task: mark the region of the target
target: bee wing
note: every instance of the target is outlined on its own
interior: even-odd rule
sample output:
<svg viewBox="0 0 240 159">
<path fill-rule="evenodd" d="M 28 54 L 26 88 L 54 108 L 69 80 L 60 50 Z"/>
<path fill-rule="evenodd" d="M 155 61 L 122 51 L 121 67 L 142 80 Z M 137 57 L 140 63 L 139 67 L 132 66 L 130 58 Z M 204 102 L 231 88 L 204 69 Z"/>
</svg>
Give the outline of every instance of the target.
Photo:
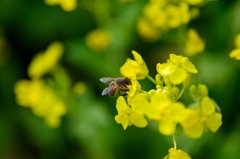
<svg viewBox="0 0 240 159">
<path fill-rule="evenodd" d="M 102 96 L 108 94 L 109 92 L 109 88 L 105 88 L 102 92 Z"/>
<path fill-rule="evenodd" d="M 106 84 L 108 84 L 116 79 L 116 78 L 107 77 L 104 77 L 100 78 L 100 81 Z"/>
</svg>

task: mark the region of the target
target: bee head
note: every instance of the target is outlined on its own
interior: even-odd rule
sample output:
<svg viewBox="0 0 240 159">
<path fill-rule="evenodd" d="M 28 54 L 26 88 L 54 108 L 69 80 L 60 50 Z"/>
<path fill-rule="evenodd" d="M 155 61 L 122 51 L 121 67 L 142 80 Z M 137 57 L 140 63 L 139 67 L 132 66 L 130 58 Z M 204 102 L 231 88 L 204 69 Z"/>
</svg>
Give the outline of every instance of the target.
<svg viewBox="0 0 240 159">
<path fill-rule="evenodd" d="M 124 80 L 124 84 L 127 85 L 132 85 L 131 79 L 126 77 Z"/>
</svg>

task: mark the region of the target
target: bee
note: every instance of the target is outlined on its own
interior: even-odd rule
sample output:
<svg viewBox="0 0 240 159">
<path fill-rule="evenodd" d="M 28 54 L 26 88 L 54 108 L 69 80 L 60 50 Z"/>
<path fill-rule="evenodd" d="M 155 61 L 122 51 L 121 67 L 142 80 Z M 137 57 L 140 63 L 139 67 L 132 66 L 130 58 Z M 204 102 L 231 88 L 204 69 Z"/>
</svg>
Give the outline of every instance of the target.
<svg viewBox="0 0 240 159">
<path fill-rule="evenodd" d="M 102 77 L 104 78 L 100 78 L 100 81 L 106 84 L 109 84 L 109 87 L 105 88 L 102 92 L 102 95 L 106 95 L 107 94 L 111 97 L 115 96 L 116 92 L 118 91 L 120 96 L 125 96 L 126 94 L 127 96 L 126 91 L 130 90 L 127 87 L 127 85 L 132 85 L 131 79 L 126 77 L 127 78 L 122 77 L 116 78 L 106 77 Z M 122 94 L 120 93 L 124 92 L 124 94 Z"/>
</svg>

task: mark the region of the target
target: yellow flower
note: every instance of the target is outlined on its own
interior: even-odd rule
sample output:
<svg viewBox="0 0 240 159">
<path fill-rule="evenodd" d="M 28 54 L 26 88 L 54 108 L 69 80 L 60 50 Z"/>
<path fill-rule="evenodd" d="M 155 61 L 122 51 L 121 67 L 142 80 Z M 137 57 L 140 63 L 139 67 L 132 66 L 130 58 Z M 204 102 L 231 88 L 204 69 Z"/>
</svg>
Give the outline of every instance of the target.
<svg viewBox="0 0 240 159">
<path fill-rule="evenodd" d="M 235 58 L 236 60 L 240 60 L 240 47 L 239 49 L 235 49 L 231 51 L 229 55 L 231 59 L 232 58 Z"/>
<path fill-rule="evenodd" d="M 99 29 L 96 29 L 92 31 L 87 34 L 85 38 L 86 45 L 91 49 L 95 51 L 102 51 L 106 50 L 109 46 L 111 42 L 111 37 L 109 33 L 107 31 Z"/>
<path fill-rule="evenodd" d="M 148 3 L 144 6 L 143 14 L 149 19 L 149 20 L 154 27 L 162 28 L 163 29 L 167 29 L 167 15 L 165 11 L 163 10 L 163 6 L 162 1 L 158 1 L 160 2 Z"/>
<path fill-rule="evenodd" d="M 171 28 L 176 28 L 180 26 L 181 24 L 181 17 L 179 8 L 175 5 L 171 4 L 168 4 L 165 9 L 168 14 L 168 26 Z"/>
<path fill-rule="evenodd" d="M 129 126 L 133 124 L 134 125 L 138 127 L 143 127 L 147 126 L 148 123 L 143 114 L 140 114 L 133 111 L 126 102 L 124 98 L 125 97 L 119 96 L 117 100 L 117 106 L 118 115 L 115 116 L 115 119 L 117 123 L 122 125 L 124 129 L 124 130 Z"/>
<path fill-rule="evenodd" d="M 236 47 L 236 48 L 240 48 L 240 33 L 239 33 L 235 36 L 234 43 Z"/>
<path fill-rule="evenodd" d="M 16 95 L 16 101 L 19 105 L 31 108 L 34 114 L 45 119 L 46 123 L 51 127 L 54 128 L 60 125 L 60 117 L 66 113 L 66 108 L 65 104 L 60 98 L 56 96 L 55 92 L 49 87 L 45 85 L 43 81 L 39 80 L 27 81 L 29 80 L 21 80 L 16 83 L 14 87 L 14 91 Z"/>
<path fill-rule="evenodd" d="M 160 34 L 157 28 L 151 25 L 147 20 L 143 18 L 139 18 L 137 22 L 137 29 L 138 33 L 143 39 L 144 40 L 148 42 L 152 42 L 157 40 L 158 38 L 159 40 Z"/>
<path fill-rule="evenodd" d="M 178 149 L 177 151 L 175 148 L 170 148 L 168 152 L 170 153 L 168 155 L 163 158 L 166 159 L 191 159 L 191 158 L 188 154 L 183 151 Z"/>
<path fill-rule="evenodd" d="M 193 56 L 199 53 L 203 52 L 204 48 L 205 48 L 205 44 L 194 29 L 189 29 L 187 33 L 187 39 L 185 49 L 185 54 L 188 56 Z"/>
<path fill-rule="evenodd" d="M 182 103 L 178 102 L 172 102 L 167 93 L 156 91 L 151 97 L 150 106 L 148 106 L 148 113 L 146 114 L 150 119 L 159 121 L 159 132 L 165 135 L 170 135 L 174 133 L 175 131 L 175 127 L 177 123 L 184 119 L 185 107 Z M 140 102 L 143 103 L 145 102 Z"/>
<path fill-rule="evenodd" d="M 191 5 L 197 5 L 203 2 L 203 0 L 187 0 L 187 2 Z"/>
<path fill-rule="evenodd" d="M 190 16 L 191 16 L 190 14 L 189 7 L 187 3 L 182 1 L 182 2 L 179 3 L 179 6 L 177 6 L 173 4 L 168 4 L 165 9 L 166 13 L 167 11 L 168 17 L 168 26 L 171 28 L 176 28 L 180 26 L 182 24 L 187 24 L 190 20 Z"/>
<path fill-rule="evenodd" d="M 167 77 L 168 77 L 171 83 L 175 84 L 179 84 L 185 81 L 189 77 L 188 73 L 192 73 L 196 74 L 198 72 L 194 65 L 188 60 L 188 58 L 180 56 L 174 54 L 170 54 L 170 61 L 169 59 L 167 63 L 160 64 L 159 62 L 157 65 L 157 72 L 158 72 L 160 76 Z"/>
<path fill-rule="evenodd" d="M 123 66 L 120 69 L 121 74 L 125 77 L 140 79 L 144 79 L 148 74 L 148 72 L 149 72 L 144 60 L 142 59 L 141 55 L 136 52 L 137 51 L 132 51 L 132 55 L 133 54 L 135 60 L 129 59 L 127 59 Z"/>
<path fill-rule="evenodd" d="M 64 47 L 63 48 L 63 44 L 59 42 L 52 42 L 44 53 L 42 52 L 35 55 L 28 68 L 28 75 L 32 78 L 38 78 L 42 76 L 52 70 L 56 65 L 60 57 L 62 56 Z"/>
<path fill-rule="evenodd" d="M 187 135 L 192 138 L 200 138 L 204 131 L 208 129 L 213 132 L 216 132 L 221 125 L 222 123 L 222 115 L 219 113 L 215 111 L 215 106 L 211 99 L 207 96 L 206 96 L 202 99 L 200 107 L 195 109 L 188 109 L 186 110 L 184 119 L 180 122 L 186 134 Z"/>
<path fill-rule="evenodd" d="M 46 4 L 51 6 L 56 5 L 60 5 L 64 11 L 69 12 L 74 10 L 77 6 L 77 1 L 75 0 L 44 0 L 44 1 Z"/>
<path fill-rule="evenodd" d="M 134 78 L 131 79 L 132 85 L 130 85 L 128 86 L 129 90 L 127 94 L 127 101 L 130 106 L 131 104 L 131 100 L 132 102 L 133 97 L 141 91 L 141 86 L 138 81 Z"/>
</svg>

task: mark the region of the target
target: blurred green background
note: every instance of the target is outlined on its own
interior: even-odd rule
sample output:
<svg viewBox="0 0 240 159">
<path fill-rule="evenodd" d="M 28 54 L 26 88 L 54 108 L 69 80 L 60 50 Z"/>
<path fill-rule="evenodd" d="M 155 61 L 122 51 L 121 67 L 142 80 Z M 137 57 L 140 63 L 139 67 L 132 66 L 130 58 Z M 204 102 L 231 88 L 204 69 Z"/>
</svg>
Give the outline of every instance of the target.
<svg viewBox="0 0 240 159">
<path fill-rule="evenodd" d="M 170 53 L 183 54 L 178 44 L 175 35 L 184 28 L 195 28 L 206 43 L 205 52 L 189 58 L 200 72 L 192 78 L 194 84 L 202 83 L 208 86 L 211 98 L 215 100 L 221 108 L 223 116 L 223 124 L 216 133 L 207 132 L 199 139 L 189 139 L 180 132 L 177 132 L 176 136 L 178 147 L 186 152 L 194 159 L 240 159 L 240 62 L 229 58 L 229 53 L 234 47 L 233 39 L 236 34 L 240 32 L 240 0 L 225 0 L 211 1 L 200 8 L 200 16 L 188 24 L 172 30 L 164 34 L 165 40 L 159 40 L 149 43 L 141 39 L 136 30 L 137 19 L 142 13 L 142 9 L 148 0 L 137 0 L 127 3 L 120 3 L 114 0 L 79 0 L 76 9 L 70 12 L 66 12 L 59 6 L 48 6 L 41 0 L 0 0 L 0 36 L 2 43 L 0 51 L 0 159 L 48 159 L 59 158 L 82 159 L 157 159 L 162 158 L 166 155 L 169 148 L 174 146 L 171 137 L 161 135 L 158 131 L 156 123 L 150 123 L 144 130 L 133 126 L 123 130 L 122 126 L 115 122 L 114 117 L 117 113 L 115 105 L 117 97 L 111 98 L 107 96 L 101 96 L 102 91 L 106 86 L 98 80 L 102 77 L 120 77 L 119 69 L 128 57 L 132 58 L 131 50 L 135 50 L 140 53 L 148 66 L 150 71 L 150 75 L 154 77 L 156 73 L 156 63 L 165 62 Z M 61 41 L 66 48 L 59 64 L 64 70 L 68 79 L 68 97 L 65 101 L 68 111 L 62 118 L 61 126 L 54 129 L 47 126 L 42 118 L 35 116 L 30 109 L 19 106 L 15 101 L 14 84 L 21 79 L 28 79 L 27 68 L 33 56 L 39 52 L 45 50 L 52 41 Z M 102 51 L 93 51 L 87 47 L 84 40 L 87 33 L 99 27 L 105 29 L 111 33 L 112 40 L 108 48 Z M 77 80 L 86 83 L 86 91 L 80 95 L 72 93 L 72 89 Z M 146 79 L 139 82 L 144 90 L 149 90 L 156 87 Z M 191 103 L 187 90 L 181 100 L 186 104 Z"/>
</svg>

